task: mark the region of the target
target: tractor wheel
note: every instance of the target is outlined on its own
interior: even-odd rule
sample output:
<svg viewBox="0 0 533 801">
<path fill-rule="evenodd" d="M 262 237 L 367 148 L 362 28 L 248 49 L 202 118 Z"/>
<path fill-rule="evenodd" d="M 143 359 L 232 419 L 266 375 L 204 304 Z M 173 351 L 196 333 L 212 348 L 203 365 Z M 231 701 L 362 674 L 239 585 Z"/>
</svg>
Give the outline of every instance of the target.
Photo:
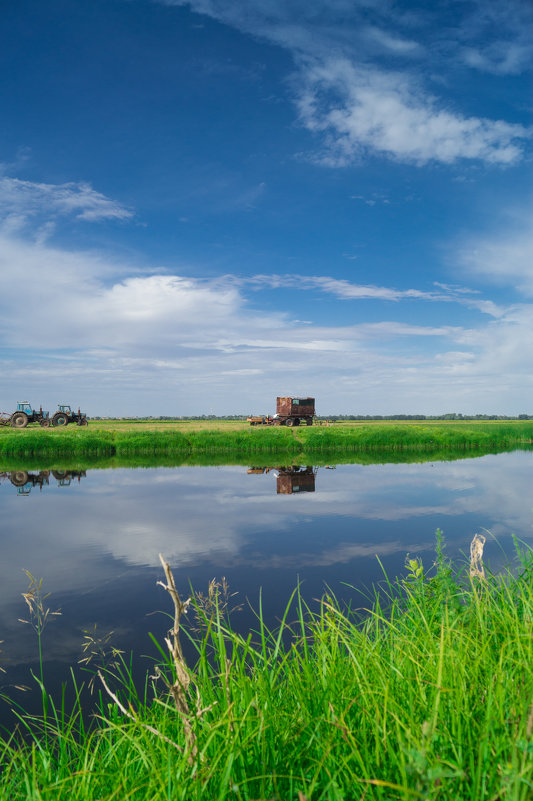
<svg viewBox="0 0 533 801">
<path fill-rule="evenodd" d="M 77 425 L 80 426 L 87 426 L 88 424 L 88 422 L 86 418 L 82 418 L 78 420 Z"/>
<path fill-rule="evenodd" d="M 67 475 L 67 471 L 56 470 L 52 470 L 52 476 L 57 480 L 63 480 Z"/>
<path fill-rule="evenodd" d="M 28 481 L 28 473 L 25 471 L 15 471 L 10 475 L 10 480 L 13 485 L 17 487 L 23 487 Z"/>
<path fill-rule="evenodd" d="M 50 419 L 48 418 L 44 418 L 40 420 L 40 426 L 43 427 L 50 427 Z"/>
<path fill-rule="evenodd" d="M 69 422 L 69 418 L 64 412 L 58 412 L 53 415 L 52 421 L 52 425 L 56 427 L 62 427 L 67 426 Z"/>
<path fill-rule="evenodd" d="M 15 428 L 25 428 L 28 424 L 29 420 L 28 419 L 28 415 L 24 412 L 15 412 L 11 417 L 11 426 Z"/>
</svg>

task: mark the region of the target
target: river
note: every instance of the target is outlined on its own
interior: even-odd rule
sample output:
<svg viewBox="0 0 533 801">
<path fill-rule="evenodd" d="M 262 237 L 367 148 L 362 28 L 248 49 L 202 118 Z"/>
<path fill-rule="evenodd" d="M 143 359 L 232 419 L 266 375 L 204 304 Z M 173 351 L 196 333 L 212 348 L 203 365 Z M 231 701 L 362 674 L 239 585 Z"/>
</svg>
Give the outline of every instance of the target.
<svg viewBox="0 0 533 801">
<path fill-rule="evenodd" d="M 155 653 L 147 632 L 162 636 L 170 621 L 159 610 L 170 612 L 169 599 L 156 582 L 163 578 L 158 556 L 161 552 L 172 565 L 179 591 L 186 597 L 190 586 L 205 593 L 210 579 L 227 579 L 232 597 L 229 605 L 243 607 L 232 616 L 235 627 L 243 632 L 254 626 L 260 591 L 264 616 L 274 626 L 298 581 L 303 595 L 311 604 L 329 587 L 340 600 L 364 607 L 366 591 L 386 573 L 392 577 L 401 574 L 407 553 L 421 558 L 428 569 L 433 561 L 436 528 L 442 529 L 450 558 L 461 561 L 476 531 L 487 536 L 486 559 L 496 571 L 512 556 L 513 535 L 530 544 L 533 538 L 533 451 L 514 452 L 453 461 L 390 464 L 307 466 L 249 466 L 91 469 L 69 472 L 31 470 L 0 473 L 0 507 L 2 558 L 0 562 L 0 664 L 8 671 L 0 676 L 0 684 L 27 707 L 32 705 L 12 685 L 33 685 L 30 670 L 36 670 L 37 638 L 30 625 L 18 621 L 28 617 L 22 594 L 28 587 L 27 571 L 43 582 L 44 606 L 61 614 L 49 619 L 42 638 L 47 683 L 56 687 L 67 678 L 69 666 L 80 660 L 84 630 L 96 630 L 96 638 L 112 631 L 111 642 L 127 653 Z"/>
</svg>

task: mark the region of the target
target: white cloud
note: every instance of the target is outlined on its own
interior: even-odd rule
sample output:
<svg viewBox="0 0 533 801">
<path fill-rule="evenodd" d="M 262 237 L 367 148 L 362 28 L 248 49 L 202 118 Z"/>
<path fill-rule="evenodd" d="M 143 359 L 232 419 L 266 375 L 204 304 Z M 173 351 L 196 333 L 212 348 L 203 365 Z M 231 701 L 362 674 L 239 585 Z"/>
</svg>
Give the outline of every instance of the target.
<svg viewBox="0 0 533 801">
<path fill-rule="evenodd" d="M 507 4 L 491 3 L 470 16 L 468 9 L 460 9 L 455 29 L 458 41 L 444 41 L 436 12 L 405 15 L 388 2 L 374 3 L 345 1 L 306 3 L 295 0 L 268 2 L 261 0 L 161 0 L 169 5 L 188 5 L 195 11 L 282 46 L 292 54 L 296 66 L 292 86 L 301 124 L 322 139 L 321 149 L 313 157 L 316 162 L 329 166 L 347 166 L 370 154 L 419 165 L 433 161 L 448 164 L 464 159 L 480 160 L 489 164 L 509 165 L 522 158 L 525 142 L 531 138 L 532 131 L 518 124 L 469 115 L 451 107 L 449 101 L 435 97 L 422 83 L 426 74 L 444 74 L 450 60 L 498 74 L 517 72 L 525 66 L 529 43 L 524 33 L 529 17 L 515 4 L 522 26 L 507 19 Z M 428 41 L 423 45 L 404 33 L 406 27 Z M 415 57 L 425 65 L 411 72 L 411 61 Z"/>
<path fill-rule="evenodd" d="M 273 275 L 258 275 L 245 279 L 234 279 L 240 284 L 249 284 L 257 289 L 266 286 L 274 288 L 295 288 L 321 291 L 333 295 L 341 300 L 369 300 L 398 302 L 404 300 L 421 300 L 433 302 L 452 302 L 463 305 L 494 317 L 501 317 L 505 312 L 505 308 L 496 304 L 492 301 L 476 297 L 477 291 L 468 288 L 448 285 L 437 282 L 433 284 L 441 291 L 426 291 L 414 289 L 399 290 L 395 288 L 360 284 L 356 284 L 345 279 L 338 279 L 326 276 Z"/>
<path fill-rule="evenodd" d="M 513 284 L 520 292 L 529 297 L 533 297 L 533 229 L 530 222 L 523 225 L 514 225 L 502 232 L 493 233 L 483 236 L 472 237 L 462 245 L 458 256 L 459 264 L 467 273 L 505 285 Z"/>
<path fill-rule="evenodd" d="M 398 160 L 421 164 L 431 161 L 452 163 L 460 159 L 477 159 L 496 164 L 511 164 L 522 156 L 521 141 L 529 137 L 531 133 L 520 125 L 474 117 L 465 117 L 440 107 L 438 101 L 424 92 L 404 75 L 379 71 L 356 65 L 345 59 L 331 59 L 308 67 L 296 92 L 297 101 L 301 122 L 311 130 L 325 134 L 324 149 L 315 156 L 318 161 L 331 166 L 346 166 L 373 151 Z"/>
<path fill-rule="evenodd" d="M 120 220 L 131 218 L 134 213 L 120 204 L 93 189 L 89 183 L 44 184 L 5 177 L 0 177 L 0 219 L 4 218 L 4 224 L 11 228 L 21 227 L 29 218 L 35 218 L 44 214 L 49 218 L 56 215 L 73 216 L 77 219 L 87 222 L 95 222 L 109 219 Z"/>
<path fill-rule="evenodd" d="M 509 44 L 508 42 L 497 42 L 484 49 L 465 47 L 462 52 L 465 63 L 478 70 L 491 73 L 495 75 L 513 75 L 520 74 L 529 64 L 531 60 L 531 50 L 530 43 Z"/>
<path fill-rule="evenodd" d="M 533 338 L 531 306 L 524 305 L 505 309 L 460 287 L 441 287 L 432 292 L 361 286 L 329 277 L 280 276 L 255 278 L 255 283 L 232 276 L 214 280 L 201 280 L 161 271 L 140 271 L 138 266 L 118 263 L 99 255 L 60 249 L 45 243 L 29 243 L 4 232 L 0 234 L 0 275 L 24 276 L 23 292 L 19 281 L 4 281 L 0 298 L 0 322 L 2 393 L 0 408 L 9 408 L 21 394 L 48 408 L 60 402 L 81 403 L 92 414 L 157 414 L 230 413 L 269 408 L 270 399 L 281 394 L 317 394 L 323 413 L 354 411 L 381 413 L 422 411 L 428 413 L 450 410 L 511 412 L 527 410 L 533 384 L 532 350 L 523 346 Z M 301 302 L 301 292 L 314 290 L 343 300 L 343 313 L 353 310 L 353 323 L 318 325 L 310 319 L 303 325 L 294 321 L 295 314 L 260 311 L 253 305 L 262 286 L 290 289 L 295 307 Z M 378 305 L 385 300 L 412 304 L 445 301 L 480 308 L 485 303 L 492 318 L 488 324 L 478 321 L 469 328 L 449 324 L 446 313 L 436 312 L 430 324 L 413 324 L 394 319 Z M 358 308 L 371 302 L 379 317 L 371 323 L 359 320 Z M 307 303 L 307 315 L 320 300 L 316 297 Z"/>
<path fill-rule="evenodd" d="M 533 33 L 533 8 L 528 0 L 478 0 L 466 15 L 463 24 L 459 29 L 456 45 L 458 49 L 458 57 L 471 67 L 477 70 L 500 76 L 520 74 L 532 66 L 531 38 Z"/>
</svg>

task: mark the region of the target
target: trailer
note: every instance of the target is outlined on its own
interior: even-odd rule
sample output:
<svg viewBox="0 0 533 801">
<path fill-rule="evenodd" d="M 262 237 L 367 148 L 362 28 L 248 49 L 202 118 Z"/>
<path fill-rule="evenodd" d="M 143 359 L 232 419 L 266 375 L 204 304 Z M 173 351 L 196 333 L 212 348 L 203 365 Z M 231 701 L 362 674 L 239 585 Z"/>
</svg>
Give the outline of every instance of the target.
<svg viewBox="0 0 533 801">
<path fill-rule="evenodd" d="M 247 422 L 254 426 L 261 425 L 285 425 L 289 427 L 298 426 L 301 424 L 313 425 L 313 421 L 316 416 L 315 407 L 315 399 L 310 397 L 304 398 L 298 397 L 277 397 L 276 402 L 276 413 L 273 417 L 269 416 L 255 416 L 251 415 L 247 418 Z"/>
</svg>

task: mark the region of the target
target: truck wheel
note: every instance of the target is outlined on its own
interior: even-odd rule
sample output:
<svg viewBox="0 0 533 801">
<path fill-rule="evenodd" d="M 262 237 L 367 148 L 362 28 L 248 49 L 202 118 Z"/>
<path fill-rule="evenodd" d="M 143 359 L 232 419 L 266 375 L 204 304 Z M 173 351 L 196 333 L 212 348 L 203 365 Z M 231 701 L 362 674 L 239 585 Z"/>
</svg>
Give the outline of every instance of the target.
<svg viewBox="0 0 533 801">
<path fill-rule="evenodd" d="M 299 418 L 295 418 L 294 421 L 294 426 L 299 426 L 300 424 L 300 420 Z"/>
<path fill-rule="evenodd" d="M 53 415 L 52 421 L 52 425 L 60 427 L 67 426 L 69 421 L 68 417 L 65 413 L 59 412 Z"/>
<path fill-rule="evenodd" d="M 28 424 L 29 420 L 27 414 L 23 412 L 15 412 L 11 417 L 11 426 L 15 428 L 25 428 Z"/>
<path fill-rule="evenodd" d="M 291 418 L 288 418 L 285 423 L 285 425 L 289 427 L 293 427 L 296 423 L 295 424 L 295 419 Z"/>
<path fill-rule="evenodd" d="M 308 426 L 312 426 L 313 424 L 313 419 L 311 418 L 306 418 L 306 425 Z"/>
</svg>

